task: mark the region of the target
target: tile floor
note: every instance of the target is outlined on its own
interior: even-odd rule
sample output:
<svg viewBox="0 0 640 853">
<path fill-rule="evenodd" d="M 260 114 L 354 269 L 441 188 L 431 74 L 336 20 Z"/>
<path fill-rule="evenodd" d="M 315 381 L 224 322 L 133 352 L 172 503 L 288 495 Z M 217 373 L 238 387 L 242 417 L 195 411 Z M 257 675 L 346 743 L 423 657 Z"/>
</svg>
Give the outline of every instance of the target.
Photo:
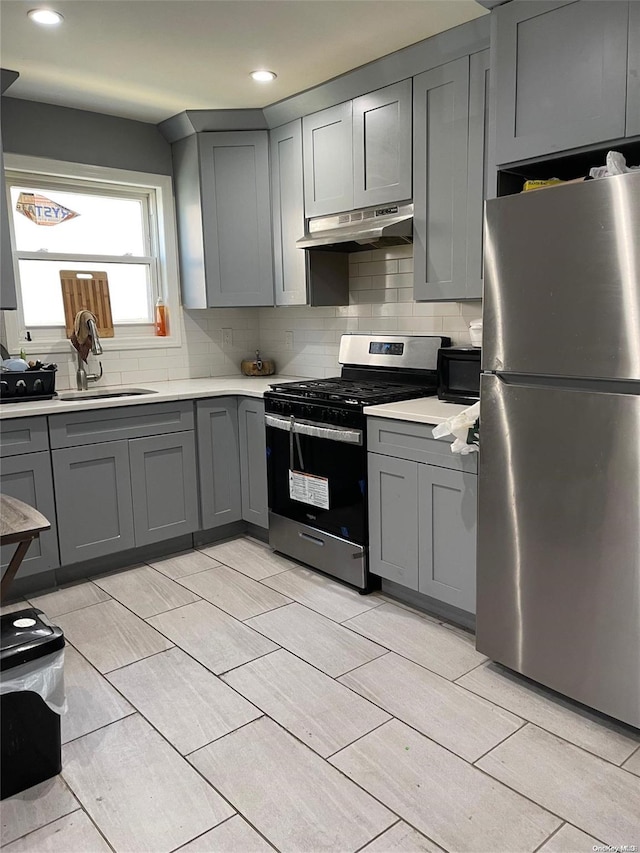
<svg viewBox="0 0 640 853">
<path fill-rule="evenodd" d="M 255 853 L 274 849 L 291 853 L 354 852 L 583 853 L 617 845 L 640 845 L 640 733 L 589 712 L 490 663 L 475 650 L 472 635 L 376 594 L 366 597 L 276 555 L 260 542 L 245 537 L 108 574 L 29 600 L 62 626 L 67 639 L 65 674 L 69 711 L 63 718 L 63 773 L 2 803 L 2 842 L 5 853 L 100 853 L 112 850 L 118 853 Z"/>
</svg>

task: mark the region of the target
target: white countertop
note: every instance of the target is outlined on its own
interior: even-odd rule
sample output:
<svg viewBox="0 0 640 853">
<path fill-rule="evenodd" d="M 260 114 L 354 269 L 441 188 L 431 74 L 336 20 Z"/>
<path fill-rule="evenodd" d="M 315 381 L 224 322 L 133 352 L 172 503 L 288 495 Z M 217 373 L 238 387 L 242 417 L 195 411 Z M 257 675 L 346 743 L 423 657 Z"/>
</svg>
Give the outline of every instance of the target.
<svg viewBox="0 0 640 853">
<path fill-rule="evenodd" d="M 424 397 L 405 401 L 369 406 L 364 408 L 365 415 L 396 420 L 400 420 L 437 425 L 465 410 L 469 406 L 440 401 L 435 397 Z"/>
<path fill-rule="evenodd" d="M 41 415 L 49 415 L 91 409 L 98 409 L 221 396 L 235 396 L 262 397 L 271 384 L 282 381 L 299 381 L 301 377 L 277 375 L 262 377 L 248 377 L 237 373 L 237 375 L 150 383 L 141 383 L 137 386 L 110 386 L 92 385 L 91 391 L 118 391 L 122 387 L 137 387 L 147 389 L 156 393 L 134 396 L 97 399 L 88 396 L 84 400 L 65 401 L 58 399 L 20 403 L 5 403 L 0 406 L 0 419 L 5 419 Z M 72 392 L 59 391 L 63 394 Z"/>
<path fill-rule="evenodd" d="M 300 381 L 301 377 L 274 374 L 266 377 L 249 377 L 237 375 L 139 384 L 154 393 L 128 397 L 96 399 L 89 396 L 83 400 L 65 401 L 58 399 L 20 403 L 5 403 L 0 406 L 0 419 L 56 414 L 91 409 L 98 409 L 221 396 L 233 396 L 262 397 L 271 384 L 283 381 Z M 443 402 L 433 397 L 427 397 L 400 402 L 364 407 L 365 415 L 398 420 L 403 420 L 436 425 L 463 411 L 467 406 Z M 90 388 L 96 391 L 118 391 L 120 386 L 97 386 Z"/>
</svg>

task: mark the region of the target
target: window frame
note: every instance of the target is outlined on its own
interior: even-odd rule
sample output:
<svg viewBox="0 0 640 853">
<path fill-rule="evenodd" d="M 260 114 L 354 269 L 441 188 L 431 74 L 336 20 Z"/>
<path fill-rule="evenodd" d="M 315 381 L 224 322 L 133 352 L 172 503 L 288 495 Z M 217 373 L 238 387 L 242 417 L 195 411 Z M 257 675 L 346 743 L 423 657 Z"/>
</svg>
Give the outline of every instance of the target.
<svg viewBox="0 0 640 853">
<path fill-rule="evenodd" d="M 68 353 L 71 346 L 61 326 L 52 327 L 38 326 L 30 329 L 32 340 L 26 341 L 18 260 L 23 259 L 43 259 L 44 253 L 16 250 L 10 186 L 23 180 L 18 173 L 24 173 L 25 182 L 32 183 L 36 178 L 43 189 L 58 187 L 68 189 L 78 181 L 77 191 L 96 189 L 105 195 L 122 195 L 122 188 L 131 187 L 131 194 L 137 198 L 147 196 L 148 215 L 145 219 L 146 249 L 152 253 L 148 256 L 102 256 L 104 262 L 139 263 L 149 264 L 152 300 L 162 297 L 169 310 L 169 335 L 156 338 L 154 323 L 118 323 L 114 330 L 116 336 L 100 340 L 105 351 L 164 348 L 181 346 L 180 295 L 175 212 L 172 177 L 164 175 L 147 173 L 5 153 L 5 193 L 7 197 L 13 262 L 16 279 L 17 311 L 3 312 L 9 351 L 18 352 L 21 348 L 29 355 Z M 99 262 L 100 256 L 47 252 L 46 257 L 50 260 L 84 261 Z"/>
</svg>

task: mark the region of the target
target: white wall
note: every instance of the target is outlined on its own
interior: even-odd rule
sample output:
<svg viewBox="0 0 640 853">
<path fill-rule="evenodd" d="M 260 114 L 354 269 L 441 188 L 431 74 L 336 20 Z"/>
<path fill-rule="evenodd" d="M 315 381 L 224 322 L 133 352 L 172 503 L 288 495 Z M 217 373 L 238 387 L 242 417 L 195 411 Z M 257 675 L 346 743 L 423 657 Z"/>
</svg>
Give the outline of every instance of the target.
<svg viewBox="0 0 640 853">
<path fill-rule="evenodd" d="M 148 382 L 235 374 L 240 372 L 240 361 L 249 353 L 253 353 L 258 345 L 258 309 L 211 309 L 199 311 L 189 311 L 181 309 L 177 321 L 181 324 L 182 346 L 148 350 L 142 349 L 105 352 L 99 359 L 103 364 L 104 376 L 100 385 L 143 385 Z M 76 357 L 69 344 L 68 354 L 41 352 L 37 356 L 46 362 L 55 361 L 58 365 L 55 387 L 59 390 L 75 388 Z M 223 348 L 221 331 L 225 328 L 232 329 L 232 346 Z M 98 358 L 89 355 L 87 372 L 98 372 Z M 3 323 L 0 327 L 0 336 L 4 343 L 6 339 Z M 172 315 L 170 323 L 177 322 Z"/>
<path fill-rule="evenodd" d="M 337 356 L 340 337 L 345 332 L 378 332 L 449 335 L 455 345 L 469 345 L 468 322 L 481 316 L 481 300 L 463 303 L 416 303 L 412 298 L 413 274 L 413 257 L 412 246 L 351 254 L 350 259 L 350 305 L 332 308 L 265 308 L 181 310 L 178 319 L 182 324 L 182 347 L 148 350 L 125 350 L 101 356 L 105 376 L 101 384 L 143 385 L 149 382 L 177 379 L 239 374 L 241 359 L 252 356 L 259 345 L 263 356 L 275 359 L 278 372 L 290 375 L 325 377 L 339 373 Z M 68 356 L 41 354 L 42 360 L 55 360 L 60 367 L 55 386 L 61 390 L 75 387 L 76 360 L 70 349 Z M 225 328 L 232 329 L 233 346 L 223 348 L 221 331 Z M 293 331 L 293 348 L 287 349 L 285 334 Z M 94 357 L 90 356 L 88 371 L 98 370 Z"/>
<path fill-rule="evenodd" d="M 339 371 L 337 356 L 340 337 L 344 332 L 385 332 L 405 334 L 433 334 L 450 336 L 455 345 L 470 345 L 468 322 L 481 317 L 481 301 L 436 303 L 413 302 L 413 246 L 407 246 L 350 254 L 350 302 L 348 306 L 332 308 L 259 308 L 260 347 L 264 357 L 275 358 L 278 372 L 295 375 L 324 377 L 334 375 Z M 293 331 L 293 348 L 288 350 L 285 340 L 286 331 Z"/>
</svg>

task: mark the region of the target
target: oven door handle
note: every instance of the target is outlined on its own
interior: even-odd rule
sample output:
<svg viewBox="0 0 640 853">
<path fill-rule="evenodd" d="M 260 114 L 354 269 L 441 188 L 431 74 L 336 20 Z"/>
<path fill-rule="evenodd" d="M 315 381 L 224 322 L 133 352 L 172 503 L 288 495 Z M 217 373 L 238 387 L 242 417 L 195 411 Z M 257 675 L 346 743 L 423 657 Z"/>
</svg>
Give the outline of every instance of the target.
<svg viewBox="0 0 640 853">
<path fill-rule="evenodd" d="M 351 428 L 328 426 L 309 421 L 296 420 L 292 423 L 291 419 L 270 414 L 265 414 L 265 425 L 271 427 L 285 431 L 308 436 L 361 446 L 363 445 L 363 430 Z"/>
</svg>

